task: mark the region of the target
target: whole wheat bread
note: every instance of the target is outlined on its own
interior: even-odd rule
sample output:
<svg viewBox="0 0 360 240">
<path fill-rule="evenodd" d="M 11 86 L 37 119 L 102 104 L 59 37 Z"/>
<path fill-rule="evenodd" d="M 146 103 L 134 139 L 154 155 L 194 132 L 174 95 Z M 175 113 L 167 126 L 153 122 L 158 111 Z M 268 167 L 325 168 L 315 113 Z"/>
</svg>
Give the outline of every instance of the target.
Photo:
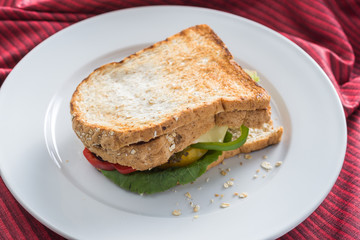
<svg viewBox="0 0 360 240">
<path fill-rule="evenodd" d="M 265 122 L 270 122 L 270 97 L 264 89 L 251 79 L 249 75 L 237 64 L 221 39 L 206 25 L 198 25 L 185 30 L 136 53 L 119 62 L 107 64 L 95 70 L 85 79 L 80 83 L 73 95 L 70 104 L 74 131 L 86 147 L 107 161 L 118 163 L 141 170 L 148 169 L 161 163 L 156 158 L 140 157 L 144 151 L 150 152 L 149 146 L 144 143 L 152 144 L 155 149 L 152 154 L 168 156 L 176 151 L 180 151 L 188 145 L 195 139 L 216 125 L 239 126 L 244 123 L 249 127 L 259 127 Z M 164 147 L 168 141 L 169 136 L 185 133 L 187 128 L 193 130 L 187 134 L 187 141 L 182 140 L 177 144 Z"/>
</svg>

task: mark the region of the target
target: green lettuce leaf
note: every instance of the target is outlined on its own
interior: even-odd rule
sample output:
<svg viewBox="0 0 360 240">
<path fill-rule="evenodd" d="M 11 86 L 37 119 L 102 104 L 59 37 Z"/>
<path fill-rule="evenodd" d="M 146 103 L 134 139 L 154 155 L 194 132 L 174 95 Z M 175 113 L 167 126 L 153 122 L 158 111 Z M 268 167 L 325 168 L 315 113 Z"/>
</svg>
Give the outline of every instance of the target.
<svg viewBox="0 0 360 240">
<path fill-rule="evenodd" d="M 259 82 L 260 81 L 260 77 L 258 75 L 256 71 L 252 70 L 244 69 L 244 70 L 255 82 Z"/>
<path fill-rule="evenodd" d="M 117 185 L 124 189 L 132 192 L 150 194 L 164 191 L 173 187 L 179 184 L 186 184 L 190 183 L 194 181 L 199 177 L 206 172 L 207 166 L 213 162 L 215 162 L 222 153 L 222 151 L 208 151 L 202 158 L 189 165 L 182 167 L 173 168 L 169 168 L 164 170 L 154 169 L 149 171 L 135 172 L 128 174 L 121 174 L 116 171 L 111 171 L 101 170 L 102 174 L 105 176 Z"/>
</svg>

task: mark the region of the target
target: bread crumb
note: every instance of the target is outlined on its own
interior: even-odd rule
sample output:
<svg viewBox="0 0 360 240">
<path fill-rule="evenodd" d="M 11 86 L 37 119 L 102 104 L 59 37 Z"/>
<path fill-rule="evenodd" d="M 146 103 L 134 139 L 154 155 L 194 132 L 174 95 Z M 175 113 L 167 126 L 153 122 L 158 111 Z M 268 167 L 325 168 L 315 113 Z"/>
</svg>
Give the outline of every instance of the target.
<svg viewBox="0 0 360 240">
<path fill-rule="evenodd" d="M 185 195 L 188 199 L 191 199 L 192 196 L 191 195 L 189 192 L 186 192 Z"/>
<path fill-rule="evenodd" d="M 267 159 L 268 157 L 269 156 L 265 155 L 264 154 L 263 159 Z"/>
<path fill-rule="evenodd" d="M 197 219 L 199 218 L 199 215 L 193 215 L 195 216 L 192 218 Z"/>
<path fill-rule="evenodd" d="M 281 166 L 283 162 L 282 161 L 278 161 L 275 163 L 275 167 L 277 167 Z"/>
<path fill-rule="evenodd" d="M 271 170 L 272 168 L 271 163 L 267 161 L 263 161 L 261 164 L 261 167 L 267 171 Z"/>
<path fill-rule="evenodd" d="M 258 175 L 256 173 L 253 177 L 254 179 L 258 178 Z"/>
<path fill-rule="evenodd" d="M 193 212 L 198 212 L 200 209 L 200 205 L 195 205 L 193 208 Z"/>
<path fill-rule="evenodd" d="M 230 204 L 228 203 L 221 203 L 220 206 L 222 208 L 226 208 L 230 206 Z"/>
<path fill-rule="evenodd" d="M 248 193 L 244 192 L 240 194 L 239 193 L 239 198 L 244 198 L 248 197 Z"/>
<path fill-rule="evenodd" d="M 252 159 L 252 156 L 249 154 L 245 154 L 244 157 L 246 159 Z"/>
<path fill-rule="evenodd" d="M 181 214 L 181 210 L 177 209 L 176 211 L 175 209 L 172 213 L 173 216 L 180 216 Z"/>
<path fill-rule="evenodd" d="M 135 149 L 132 149 L 130 153 L 133 155 L 137 152 L 136 151 Z"/>
<path fill-rule="evenodd" d="M 224 176 L 227 175 L 227 172 L 223 170 L 222 171 L 221 169 L 220 174 Z"/>
</svg>

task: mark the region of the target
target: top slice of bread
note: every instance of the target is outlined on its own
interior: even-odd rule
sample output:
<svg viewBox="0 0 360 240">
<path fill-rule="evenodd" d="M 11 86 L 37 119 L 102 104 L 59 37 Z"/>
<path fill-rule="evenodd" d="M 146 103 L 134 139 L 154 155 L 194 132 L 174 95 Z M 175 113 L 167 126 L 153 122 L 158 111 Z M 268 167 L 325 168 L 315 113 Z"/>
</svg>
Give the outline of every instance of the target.
<svg viewBox="0 0 360 240">
<path fill-rule="evenodd" d="M 219 113 L 228 112 L 264 110 L 269 108 L 270 98 L 266 91 L 251 79 L 235 61 L 225 45 L 208 25 L 198 25 L 184 30 L 170 37 L 136 53 L 124 59 L 120 62 L 106 64 L 95 70 L 79 84 L 71 100 L 71 111 L 74 131 L 84 139 L 97 137 L 101 140 L 111 136 L 113 141 L 118 141 L 118 147 L 140 142 L 146 142 L 161 135 L 172 132 L 177 128 L 206 117 L 212 118 Z"/>
</svg>

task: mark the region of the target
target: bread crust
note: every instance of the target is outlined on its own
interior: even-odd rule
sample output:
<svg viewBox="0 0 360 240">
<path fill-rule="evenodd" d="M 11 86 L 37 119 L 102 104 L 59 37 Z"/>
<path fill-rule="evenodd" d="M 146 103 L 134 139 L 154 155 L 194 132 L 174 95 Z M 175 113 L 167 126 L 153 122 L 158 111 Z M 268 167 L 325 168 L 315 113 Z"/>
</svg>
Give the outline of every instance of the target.
<svg viewBox="0 0 360 240">
<path fill-rule="evenodd" d="M 264 123 L 267 123 L 271 121 L 271 108 L 269 107 L 266 109 L 251 111 L 241 111 L 223 112 L 216 114 L 215 118 L 216 124 L 216 125 L 220 126 L 237 127 L 244 125 L 251 128 L 257 128 L 261 127 Z"/>
</svg>

